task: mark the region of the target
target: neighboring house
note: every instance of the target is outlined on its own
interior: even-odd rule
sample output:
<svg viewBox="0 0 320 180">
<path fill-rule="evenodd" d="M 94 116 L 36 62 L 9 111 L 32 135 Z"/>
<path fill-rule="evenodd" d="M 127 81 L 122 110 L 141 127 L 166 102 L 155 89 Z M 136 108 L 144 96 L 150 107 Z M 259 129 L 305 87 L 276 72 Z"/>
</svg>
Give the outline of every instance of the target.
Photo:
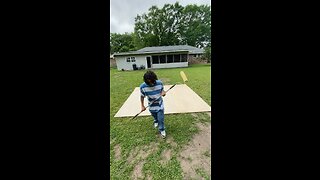
<svg viewBox="0 0 320 180">
<path fill-rule="evenodd" d="M 110 54 L 110 67 L 116 67 L 116 62 L 114 56 Z"/>
<path fill-rule="evenodd" d="M 167 68 L 184 67 L 188 67 L 188 61 L 192 58 L 201 56 L 204 52 L 204 50 L 192 46 L 186 45 L 177 45 L 175 46 L 166 46 L 148 47 L 135 51 L 114 54 L 114 58 L 115 58 L 118 70 L 134 70 L 134 67 L 141 68 L 139 67 L 143 66 L 147 69 Z"/>
</svg>

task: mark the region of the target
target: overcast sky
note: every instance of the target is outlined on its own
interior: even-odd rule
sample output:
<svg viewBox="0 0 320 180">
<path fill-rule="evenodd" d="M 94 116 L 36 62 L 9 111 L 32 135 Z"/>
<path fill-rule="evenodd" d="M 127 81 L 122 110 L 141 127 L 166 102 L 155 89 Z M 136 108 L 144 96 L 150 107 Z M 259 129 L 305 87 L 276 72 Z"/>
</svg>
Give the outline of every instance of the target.
<svg viewBox="0 0 320 180">
<path fill-rule="evenodd" d="M 126 32 L 130 33 L 134 31 L 134 20 L 138 13 L 140 15 L 144 13 L 147 13 L 149 8 L 153 5 L 155 5 L 159 8 L 162 8 L 164 4 L 173 4 L 178 1 L 177 0 L 111 0 L 110 3 L 110 32 L 113 33 L 118 33 L 122 34 Z M 211 0 L 180 0 L 179 3 L 180 5 L 185 6 L 189 4 L 195 4 L 199 5 L 204 4 L 212 6 L 211 5 Z"/>
</svg>

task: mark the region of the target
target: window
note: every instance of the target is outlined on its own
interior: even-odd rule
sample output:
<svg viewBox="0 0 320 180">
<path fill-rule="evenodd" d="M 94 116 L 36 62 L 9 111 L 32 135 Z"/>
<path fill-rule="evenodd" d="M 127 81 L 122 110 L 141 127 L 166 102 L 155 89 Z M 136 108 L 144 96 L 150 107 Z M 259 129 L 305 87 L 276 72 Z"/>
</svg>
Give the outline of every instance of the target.
<svg viewBox="0 0 320 180">
<path fill-rule="evenodd" d="M 176 55 L 174 55 L 174 62 L 180 62 L 180 54 Z"/>
<path fill-rule="evenodd" d="M 173 63 L 173 55 L 167 55 L 167 63 Z"/>
<path fill-rule="evenodd" d="M 152 56 L 152 64 L 159 64 L 159 60 L 158 56 Z"/>
<path fill-rule="evenodd" d="M 135 62 L 135 60 L 136 62 L 135 57 L 127 57 L 127 62 Z"/>
<path fill-rule="evenodd" d="M 187 54 L 182 54 L 181 57 L 181 62 L 187 62 Z"/>
<path fill-rule="evenodd" d="M 160 58 L 160 63 L 163 63 L 161 64 L 166 63 L 166 56 L 164 55 L 159 56 Z"/>
</svg>

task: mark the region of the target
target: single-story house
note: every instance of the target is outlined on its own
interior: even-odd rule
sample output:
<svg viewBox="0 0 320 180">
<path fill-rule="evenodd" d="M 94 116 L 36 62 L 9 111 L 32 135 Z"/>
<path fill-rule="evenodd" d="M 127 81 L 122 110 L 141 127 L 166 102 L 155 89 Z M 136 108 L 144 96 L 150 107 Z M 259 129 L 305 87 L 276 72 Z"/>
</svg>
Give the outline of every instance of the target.
<svg viewBox="0 0 320 180">
<path fill-rule="evenodd" d="M 187 45 L 177 45 L 175 46 L 167 46 L 147 47 L 140 49 L 141 50 L 119 53 L 113 55 L 116 61 L 118 71 L 119 70 L 132 70 L 143 67 L 146 69 L 168 68 L 183 67 L 188 67 L 188 60 L 193 57 L 197 57 L 201 56 L 205 51 L 202 49 Z"/>
</svg>

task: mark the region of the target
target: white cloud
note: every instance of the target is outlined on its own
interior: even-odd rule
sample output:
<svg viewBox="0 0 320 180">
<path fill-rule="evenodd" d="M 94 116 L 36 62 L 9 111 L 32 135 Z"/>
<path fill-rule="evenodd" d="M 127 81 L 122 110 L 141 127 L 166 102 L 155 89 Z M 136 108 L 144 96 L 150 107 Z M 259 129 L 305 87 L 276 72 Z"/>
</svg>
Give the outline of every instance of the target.
<svg viewBox="0 0 320 180">
<path fill-rule="evenodd" d="M 118 33 L 123 34 L 126 32 L 133 32 L 134 28 L 135 27 L 131 24 L 127 22 L 123 22 L 119 21 L 116 19 L 115 18 L 111 18 L 110 21 L 110 32 L 114 32 Z"/>
<path fill-rule="evenodd" d="M 122 0 L 111 0 L 110 5 L 110 32 L 113 33 L 119 33 L 124 34 L 122 33 L 128 32 L 130 33 L 134 31 L 134 20 L 138 13 L 139 14 L 147 13 L 149 8 L 153 5 L 157 5 L 160 9 L 165 4 L 172 4 L 178 1 L 176 0 Z M 185 6 L 189 4 L 199 4 L 197 5 L 204 4 L 211 5 L 211 0 L 180 0 L 179 3 L 180 5 Z"/>
</svg>

